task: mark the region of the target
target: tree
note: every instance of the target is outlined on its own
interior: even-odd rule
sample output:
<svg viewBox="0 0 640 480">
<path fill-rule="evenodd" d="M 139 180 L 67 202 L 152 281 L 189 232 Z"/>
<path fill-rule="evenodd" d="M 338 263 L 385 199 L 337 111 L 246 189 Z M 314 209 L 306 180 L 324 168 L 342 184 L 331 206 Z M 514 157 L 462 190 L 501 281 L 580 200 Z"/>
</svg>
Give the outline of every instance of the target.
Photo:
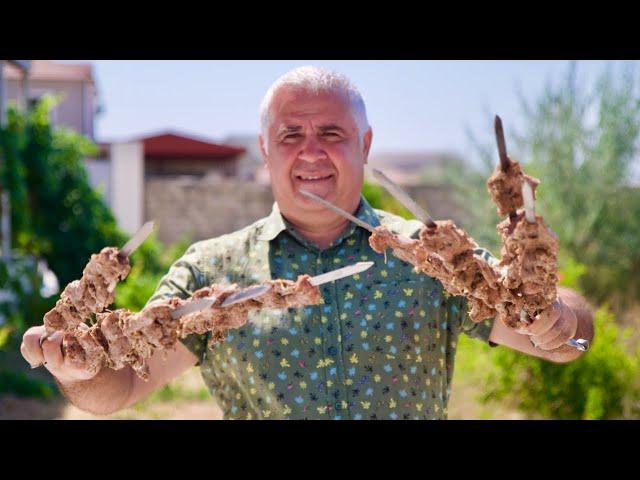
<svg viewBox="0 0 640 480">
<path fill-rule="evenodd" d="M 559 237 L 561 265 L 569 257 L 589 267 L 579 285 L 589 297 L 599 302 L 605 299 L 617 300 L 620 308 L 625 300 L 640 299 L 640 278 L 636 275 L 640 264 L 640 189 L 629 181 L 637 161 L 640 130 L 640 98 L 633 72 L 628 69 L 618 76 L 610 69 L 603 72 L 589 92 L 578 85 L 575 63 L 559 85 L 548 84 L 540 97 L 532 102 L 520 98 L 525 121 L 521 131 L 514 134 L 508 143 L 511 157 L 522 163 L 526 172 L 542 180 L 537 192 L 537 210 Z M 456 183 L 467 204 L 474 204 L 475 222 L 469 229 L 478 241 L 497 248 L 498 240 L 494 226 L 499 220 L 487 193 L 485 182 L 498 161 L 494 140 L 485 146 L 473 138 L 480 160 L 478 169 L 454 169 L 448 177 Z"/>
<path fill-rule="evenodd" d="M 19 252 L 44 257 L 63 285 L 77 278 L 91 255 L 107 245 L 121 245 L 127 237 L 118 229 L 114 218 L 98 192 L 91 187 L 83 162 L 84 157 L 96 153 L 97 147 L 88 139 L 73 131 L 62 128 L 52 128 L 49 119 L 49 113 L 56 101 L 55 97 L 45 96 L 28 115 L 14 108 L 9 109 L 8 126 L 2 132 L 2 155 L 5 160 L 3 182 L 11 195 L 13 226 L 13 245 Z"/>
</svg>

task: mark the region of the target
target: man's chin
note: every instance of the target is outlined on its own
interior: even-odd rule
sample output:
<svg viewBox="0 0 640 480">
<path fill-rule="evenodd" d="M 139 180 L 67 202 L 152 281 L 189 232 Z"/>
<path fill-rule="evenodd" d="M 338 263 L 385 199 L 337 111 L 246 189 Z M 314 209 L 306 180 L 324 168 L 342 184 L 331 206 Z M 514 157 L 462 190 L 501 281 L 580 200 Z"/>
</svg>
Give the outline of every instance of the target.
<svg viewBox="0 0 640 480">
<path fill-rule="evenodd" d="M 296 200 L 302 202 L 302 205 L 307 206 L 318 205 L 318 203 L 299 192 L 302 190 L 309 192 L 327 201 L 332 202 L 336 199 L 336 191 L 333 182 L 314 183 L 308 182 L 295 182 L 294 189 Z"/>
</svg>

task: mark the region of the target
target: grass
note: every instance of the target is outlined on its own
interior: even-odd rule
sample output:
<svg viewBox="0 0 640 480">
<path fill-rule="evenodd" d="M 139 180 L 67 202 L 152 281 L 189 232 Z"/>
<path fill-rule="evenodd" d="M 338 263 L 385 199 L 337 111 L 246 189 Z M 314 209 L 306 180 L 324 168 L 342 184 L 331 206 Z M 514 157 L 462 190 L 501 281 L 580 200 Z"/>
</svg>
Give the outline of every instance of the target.
<svg viewBox="0 0 640 480">
<path fill-rule="evenodd" d="M 143 401 L 138 403 L 134 408 L 137 410 L 144 410 L 154 403 L 165 403 L 191 401 L 206 401 L 212 399 L 207 389 L 203 388 L 193 391 L 185 389 L 179 385 L 168 384 L 157 391 L 151 394 L 148 398 Z"/>
<path fill-rule="evenodd" d="M 485 420 L 508 419 L 521 419 L 526 417 L 511 401 L 503 400 L 498 402 L 482 401 L 484 383 L 488 372 L 495 367 L 492 361 L 493 349 L 484 342 L 461 335 L 458 343 L 451 396 L 448 410 L 450 419 L 478 419 Z"/>
</svg>

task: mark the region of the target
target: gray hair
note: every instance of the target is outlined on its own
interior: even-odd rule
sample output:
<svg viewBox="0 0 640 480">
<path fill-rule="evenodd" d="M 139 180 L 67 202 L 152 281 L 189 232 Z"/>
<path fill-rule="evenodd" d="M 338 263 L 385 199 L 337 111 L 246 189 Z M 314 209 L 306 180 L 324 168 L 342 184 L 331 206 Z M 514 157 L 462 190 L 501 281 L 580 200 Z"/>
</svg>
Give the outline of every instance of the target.
<svg viewBox="0 0 640 480">
<path fill-rule="evenodd" d="M 261 130 L 264 140 L 266 149 L 268 142 L 268 130 L 270 122 L 270 111 L 274 97 L 279 90 L 284 87 L 296 87 L 315 94 L 322 92 L 332 91 L 344 94 L 350 102 L 352 112 L 358 128 L 359 135 L 361 138 L 369 127 L 364 100 L 357 88 L 345 75 L 326 69 L 314 66 L 304 66 L 292 70 L 277 79 L 271 86 L 263 98 L 260 109 Z"/>
</svg>

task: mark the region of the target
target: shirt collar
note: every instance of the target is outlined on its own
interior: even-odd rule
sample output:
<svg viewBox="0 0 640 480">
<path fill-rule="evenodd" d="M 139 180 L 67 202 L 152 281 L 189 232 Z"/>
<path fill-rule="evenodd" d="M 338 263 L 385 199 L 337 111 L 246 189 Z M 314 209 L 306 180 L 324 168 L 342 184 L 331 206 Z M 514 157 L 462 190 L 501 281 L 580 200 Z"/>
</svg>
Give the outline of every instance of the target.
<svg viewBox="0 0 640 480">
<path fill-rule="evenodd" d="M 262 231 L 257 238 L 259 240 L 270 241 L 274 239 L 283 231 L 287 229 L 287 226 L 280 212 L 277 202 L 274 202 L 271 213 L 266 219 L 262 227 Z"/>
<path fill-rule="evenodd" d="M 279 209 L 277 202 L 274 202 L 271 214 L 266 219 L 261 232 L 257 239 L 267 241 L 273 240 L 282 232 L 287 230 L 297 236 L 291 224 L 284 219 Z M 361 220 L 375 227 L 380 225 L 379 219 L 375 211 L 362 195 L 361 200 L 355 216 Z M 349 228 L 334 241 L 332 245 L 338 244 L 345 238 L 353 234 L 357 228 L 363 228 L 349 221 Z"/>
</svg>

